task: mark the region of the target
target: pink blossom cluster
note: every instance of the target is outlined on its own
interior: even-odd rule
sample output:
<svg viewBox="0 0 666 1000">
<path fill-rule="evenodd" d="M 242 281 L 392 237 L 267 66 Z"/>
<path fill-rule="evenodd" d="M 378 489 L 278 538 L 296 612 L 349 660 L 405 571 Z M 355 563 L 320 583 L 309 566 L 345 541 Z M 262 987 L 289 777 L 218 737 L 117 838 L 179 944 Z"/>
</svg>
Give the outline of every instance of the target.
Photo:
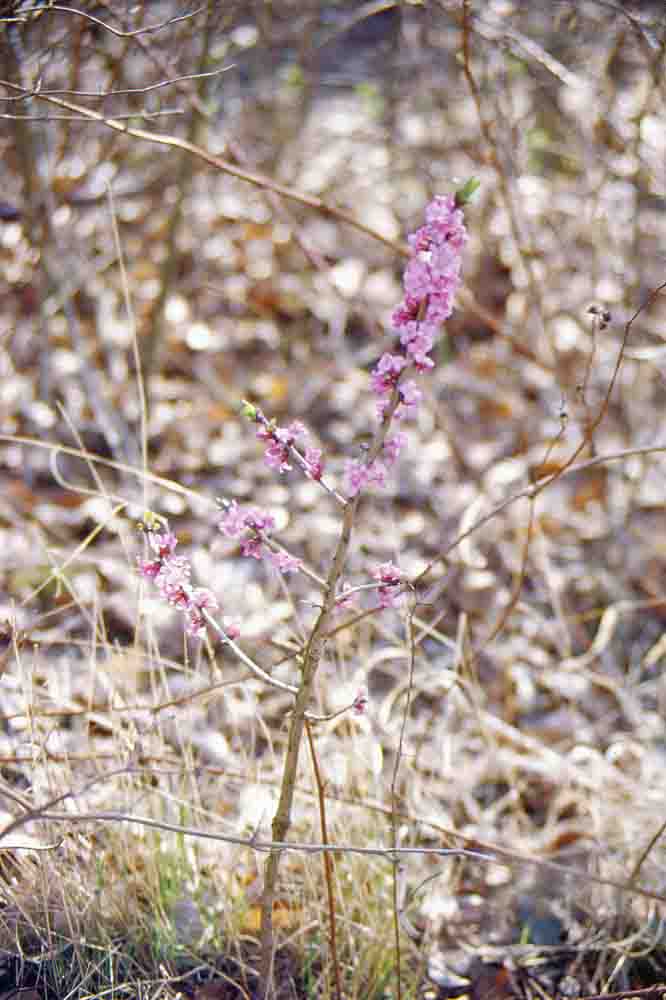
<svg viewBox="0 0 666 1000">
<path fill-rule="evenodd" d="M 461 254 L 467 238 L 461 206 L 469 197 L 469 185 L 458 195 L 437 196 L 426 208 L 425 224 L 408 238 L 411 256 L 404 273 L 404 297 L 391 318 L 398 333 L 401 353 L 384 353 L 371 374 L 371 387 L 377 399 L 378 418 L 382 421 L 386 419 L 390 407 L 394 419 L 400 420 L 413 414 L 422 398 L 414 380 L 403 381 L 403 374 L 412 370 L 419 374 L 435 367 L 431 354 L 439 327 L 451 315 L 455 294 L 461 282 Z M 348 495 L 353 497 L 366 485 L 383 485 L 387 469 L 396 461 L 405 436 L 398 435 L 385 442 L 381 454 L 372 462 L 357 459 L 347 461 L 345 470 Z M 397 389 L 397 405 L 393 406 Z"/>
<path fill-rule="evenodd" d="M 301 438 L 305 438 L 308 432 L 302 422 L 297 420 L 291 422 L 288 427 L 281 427 L 273 421 L 269 421 L 259 409 L 247 403 L 245 410 L 260 426 L 256 436 L 267 444 L 265 459 L 268 466 L 282 473 L 292 469 L 292 463 L 295 459 L 310 478 L 318 482 L 323 476 L 323 463 L 321 450 L 306 445 L 302 453 L 297 448 L 296 442 Z"/>
<path fill-rule="evenodd" d="M 226 537 L 239 539 L 242 555 L 260 560 L 264 558 L 283 573 L 295 572 L 301 569 L 301 561 L 282 550 L 273 550 L 266 544 L 275 526 L 274 518 L 269 514 L 257 508 L 243 510 L 236 501 L 227 502 L 223 500 L 224 513 L 219 523 L 219 528 Z"/>
<path fill-rule="evenodd" d="M 385 441 L 380 457 L 371 462 L 366 462 L 361 459 L 347 459 L 345 466 L 345 473 L 348 496 L 354 496 L 367 486 L 376 486 L 383 487 L 386 483 L 387 472 L 394 466 L 407 439 L 405 434 L 400 431 Z"/>
<path fill-rule="evenodd" d="M 400 381 L 401 372 L 410 364 L 408 359 L 401 355 L 392 355 L 386 352 L 381 358 L 371 375 L 371 385 L 374 393 L 378 399 L 377 407 L 378 417 L 382 420 L 389 405 L 391 396 L 395 388 L 399 386 L 399 403 L 394 413 L 394 419 L 400 420 L 412 414 L 420 401 L 422 395 L 414 380 Z"/>
<path fill-rule="evenodd" d="M 352 703 L 352 709 L 355 715 L 360 716 L 365 715 L 368 709 L 369 701 L 368 691 L 365 686 L 361 686 L 358 691 Z"/>
<path fill-rule="evenodd" d="M 166 522 L 162 522 L 159 527 L 147 531 L 148 543 L 154 554 L 152 559 L 138 559 L 139 574 L 144 578 L 153 582 L 167 603 L 183 612 L 186 620 L 186 630 L 191 636 L 204 637 L 206 630 L 206 621 L 203 610 L 217 609 L 219 605 L 213 593 L 207 588 L 193 587 L 190 581 L 191 573 L 191 565 L 186 557 L 173 554 L 178 543 L 175 535 L 170 531 Z"/>
<path fill-rule="evenodd" d="M 394 607 L 397 600 L 400 595 L 396 590 L 404 579 L 404 575 L 401 569 L 389 561 L 377 567 L 372 574 L 373 578 L 379 582 L 378 593 L 381 608 L 387 608 Z"/>
</svg>

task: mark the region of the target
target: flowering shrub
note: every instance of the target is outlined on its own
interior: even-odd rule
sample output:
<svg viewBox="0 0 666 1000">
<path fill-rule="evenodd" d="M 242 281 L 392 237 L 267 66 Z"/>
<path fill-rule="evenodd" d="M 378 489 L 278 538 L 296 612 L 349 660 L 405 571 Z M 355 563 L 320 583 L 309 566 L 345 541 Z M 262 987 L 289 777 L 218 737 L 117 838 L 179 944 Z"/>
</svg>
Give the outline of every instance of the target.
<svg viewBox="0 0 666 1000">
<path fill-rule="evenodd" d="M 424 225 L 408 238 L 411 256 L 404 273 L 404 297 L 391 318 L 399 336 L 398 353 L 384 353 L 371 373 L 370 384 L 377 401 L 377 415 L 380 427 L 374 450 L 344 463 L 346 499 L 324 480 L 324 464 L 321 450 L 303 444 L 309 432 L 298 419 L 281 428 L 254 405 L 244 401 L 242 413 L 258 425 L 257 436 L 266 445 L 265 460 L 268 466 L 282 475 L 298 466 L 307 477 L 319 483 L 344 506 L 368 487 L 385 485 L 388 472 L 396 463 L 407 441 L 405 433 L 386 434 L 392 420 L 400 421 L 414 415 L 423 395 L 413 378 L 403 378 L 408 372 L 418 376 L 435 366 L 431 354 L 441 324 L 451 315 L 455 294 L 461 282 L 461 256 L 467 237 L 461 206 L 471 197 L 477 184 L 472 180 L 455 195 L 437 196 L 426 209 Z M 139 560 L 139 575 L 154 583 L 160 595 L 172 606 L 183 612 L 187 634 L 200 638 L 206 634 L 206 613 L 220 607 L 210 589 L 191 586 L 191 566 L 186 557 L 175 555 L 177 540 L 162 517 L 145 523 L 153 558 Z M 284 574 L 301 570 L 302 562 L 270 541 L 276 523 L 271 515 L 257 508 L 242 509 L 235 501 L 220 501 L 224 511 L 218 526 L 226 537 L 238 539 L 243 556 L 267 561 Z M 394 607 L 404 577 L 400 568 L 387 562 L 373 571 L 381 609 Z M 349 606 L 353 589 L 346 583 L 335 602 L 338 609 Z"/>
<path fill-rule="evenodd" d="M 153 583 L 164 600 L 185 614 L 185 629 L 193 636 L 204 637 L 208 623 L 237 656 L 256 676 L 289 692 L 294 697 L 278 805 L 272 822 L 272 839 L 277 846 L 285 840 L 289 831 L 300 747 L 306 724 L 317 719 L 308 714 L 315 676 L 328 639 L 329 625 L 335 614 L 350 606 L 352 596 L 362 590 L 377 591 L 379 610 L 393 608 L 409 585 L 402 570 L 391 562 L 380 564 L 372 573 L 373 583 L 352 587 L 342 579 L 360 496 L 365 487 L 382 486 L 406 444 L 404 432 L 389 434 L 391 423 L 409 418 L 416 412 L 422 396 L 415 379 L 434 367 L 433 350 L 440 325 L 450 316 L 460 280 L 461 255 L 467 236 L 461 207 L 472 195 L 476 182 L 471 182 L 454 196 L 437 197 L 426 209 L 426 223 L 409 237 L 410 259 L 404 273 L 404 298 L 391 317 L 399 339 L 393 352 L 384 353 L 371 373 L 370 384 L 377 402 L 377 425 L 371 442 L 360 457 L 347 460 L 344 468 L 345 496 L 325 479 L 322 452 L 306 444 L 307 430 L 299 420 L 282 428 L 251 403 L 243 402 L 242 413 L 258 426 L 257 437 L 266 445 L 265 462 L 281 476 L 297 467 L 333 497 L 342 511 L 340 535 L 325 580 L 308 573 L 321 585 L 322 597 L 314 624 L 299 656 L 300 679 L 296 686 L 277 680 L 250 659 L 234 641 L 238 633 L 222 627 L 209 614 L 219 606 L 211 590 L 192 586 L 189 560 L 174 553 L 178 542 L 164 519 L 149 514 L 144 521 L 153 557 L 139 561 L 139 574 Z M 234 501 L 221 500 L 223 511 L 219 526 L 225 537 L 238 540 L 243 556 L 266 560 L 283 573 L 303 570 L 301 562 L 273 541 L 274 517 L 258 508 L 243 509 Z M 270 849 L 265 869 L 261 925 L 261 974 L 267 997 L 270 991 L 273 947 L 273 906 L 277 884 L 280 847 Z M 362 716 L 368 709 L 368 693 L 363 685 L 347 709 Z"/>
</svg>

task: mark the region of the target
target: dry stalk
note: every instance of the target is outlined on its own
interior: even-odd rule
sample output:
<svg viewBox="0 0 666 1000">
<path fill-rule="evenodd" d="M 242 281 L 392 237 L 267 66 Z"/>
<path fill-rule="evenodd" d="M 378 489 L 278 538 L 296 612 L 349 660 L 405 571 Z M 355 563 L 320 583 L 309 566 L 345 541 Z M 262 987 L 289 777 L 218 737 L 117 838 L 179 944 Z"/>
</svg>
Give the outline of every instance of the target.
<svg viewBox="0 0 666 1000">
<path fill-rule="evenodd" d="M 300 747 L 306 722 L 306 710 L 311 698 L 315 678 L 327 641 L 327 625 L 335 602 L 337 585 L 342 575 L 350 543 L 355 515 L 359 500 L 358 495 L 347 503 L 344 513 L 341 533 L 327 580 L 323 605 L 304 651 L 301 682 L 295 700 L 290 722 L 279 801 L 272 825 L 272 840 L 280 842 L 285 840 L 290 826 Z M 266 863 L 262 904 L 261 947 L 260 971 L 264 1000 L 272 996 L 272 970 L 274 951 L 273 910 L 279 867 L 280 851 L 272 849 Z"/>
<path fill-rule="evenodd" d="M 403 756 L 406 727 L 410 710 L 413 688 L 415 664 L 415 648 L 413 624 L 414 598 L 412 594 L 412 605 L 408 614 L 406 627 L 409 646 L 409 663 L 405 702 L 395 759 L 390 791 L 391 813 L 391 841 L 394 849 L 398 847 L 398 832 L 397 791 L 399 771 Z M 400 858 L 396 855 L 393 860 L 393 885 L 392 889 L 393 901 L 393 921 L 396 970 L 396 992 L 397 1000 L 401 1000 L 402 994 L 400 920 L 402 905 L 400 886 Z"/>
<path fill-rule="evenodd" d="M 324 877 L 326 886 L 329 924 L 329 939 L 336 1000 L 342 1000 L 342 989 L 337 944 L 335 901 L 333 886 L 333 863 L 330 853 L 324 853 L 323 858 Z M 316 748 L 310 723 L 306 721 L 306 730 L 311 756 L 316 787 L 322 842 L 326 844 L 329 840 L 327 825 L 325 785 L 321 772 L 316 752 Z"/>
</svg>

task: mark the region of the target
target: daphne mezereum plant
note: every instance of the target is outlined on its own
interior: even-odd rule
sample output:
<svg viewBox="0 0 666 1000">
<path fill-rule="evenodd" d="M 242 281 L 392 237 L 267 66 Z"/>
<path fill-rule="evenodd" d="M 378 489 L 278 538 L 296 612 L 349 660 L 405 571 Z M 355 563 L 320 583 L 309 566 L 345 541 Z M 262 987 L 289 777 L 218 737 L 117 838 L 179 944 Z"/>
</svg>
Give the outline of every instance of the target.
<svg viewBox="0 0 666 1000">
<path fill-rule="evenodd" d="M 329 622 L 337 609 L 348 604 L 355 592 L 372 589 L 378 593 L 377 611 L 392 606 L 405 589 L 407 578 L 398 566 L 388 562 L 372 569 L 369 583 L 352 588 L 342 580 L 360 498 L 365 490 L 384 485 L 406 444 L 406 435 L 394 427 L 414 415 L 422 398 L 417 380 L 435 366 L 432 354 L 442 325 L 452 313 L 455 295 L 461 280 L 461 259 L 467 236 L 462 211 L 479 184 L 472 179 L 454 195 L 437 196 L 426 208 L 424 225 L 409 237 L 410 257 L 404 273 L 404 294 L 391 319 L 397 335 L 394 350 L 383 354 L 370 376 L 371 389 L 376 399 L 376 424 L 371 441 L 362 455 L 345 461 L 342 489 L 336 488 L 326 475 L 323 453 L 308 444 L 306 427 L 298 420 L 283 428 L 265 416 L 257 406 L 244 401 L 241 413 L 257 426 L 257 437 L 266 445 L 265 461 L 280 475 L 296 467 L 333 497 L 341 512 L 340 534 L 325 577 L 317 576 L 273 539 L 274 519 L 260 508 L 242 508 L 234 501 L 223 500 L 219 526 L 224 535 L 238 541 L 243 556 L 269 562 L 282 574 L 305 572 L 321 587 L 322 596 L 315 620 L 301 654 L 299 681 L 292 685 L 277 681 L 250 659 L 236 642 L 243 630 L 212 615 L 220 610 L 217 598 L 209 589 L 192 585 L 191 566 L 187 557 L 176 553 L 177 540 L 165 519 L 149 512 L 144 518 L 149 556 L 139 561 L 139 574 L 154 585 L 163 599 L 183 614 L 186 633 L 202 639 L 211 628 L 261 678 L 291 692 L 293 700 L 278 806 L 272 824 L 272 844 L 284 844 L 289 829 L 298 760 L 315 678 L 326 645 Z M 276 846 L 266 860 L 262 901 L 261 970 L 265 997 L 271 993 L 273 946 L 272 917 L 280 854 Z M 349 708 L 361 713 L 367 709 L 367 693 L 362 688 Z"/>
</svg>

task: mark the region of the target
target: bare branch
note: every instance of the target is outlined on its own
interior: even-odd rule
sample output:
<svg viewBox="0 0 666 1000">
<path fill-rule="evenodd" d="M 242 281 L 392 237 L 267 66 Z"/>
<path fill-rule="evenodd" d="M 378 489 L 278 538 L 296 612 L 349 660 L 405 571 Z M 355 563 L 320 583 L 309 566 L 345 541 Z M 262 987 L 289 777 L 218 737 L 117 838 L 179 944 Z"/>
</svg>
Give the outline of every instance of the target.
<svg viewBox="0 0 666 1000">
<path fill-rule="evenodd" d="M 128 31 L 117 29 L 105 22 L 82 10 L 59 5 L 51 5 L 47 8 L 40 5 L 24 9 L 20 12 L 23 16 L 35 12 L 42 14 L 53 12 L 58 12 L 72 14 L 92 22 L 95 26 L 103 29 L 120 38 L 130 38 L 145 34 L 152 33 L 177 23 L 192 19 L 205 8 L 201 7 L 192 12 L 170 18 L 162 22 L 139 29 Z"/>
</svg>

